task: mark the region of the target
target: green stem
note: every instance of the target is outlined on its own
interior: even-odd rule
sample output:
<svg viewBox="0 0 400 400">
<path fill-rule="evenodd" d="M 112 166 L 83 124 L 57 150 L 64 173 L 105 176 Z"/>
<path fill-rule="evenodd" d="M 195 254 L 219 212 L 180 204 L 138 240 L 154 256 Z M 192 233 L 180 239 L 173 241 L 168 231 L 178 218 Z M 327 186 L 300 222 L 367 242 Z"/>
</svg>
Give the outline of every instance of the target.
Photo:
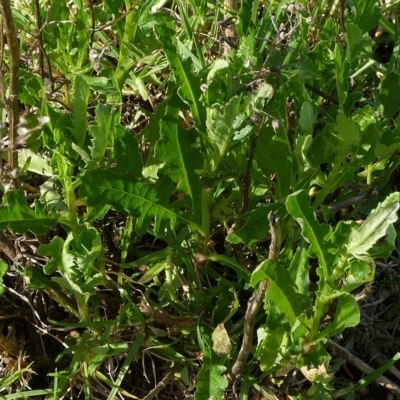
<svg viewBox="0 0 400 400">
<path fill-rule="evenodd" d="M 207 254 L 207 245 L 210 233 L 210 210 L 211 192 L 210 188 L 205 187 L 202 191 L 202 203 L 201 201 L 202 207 L 202 225 L 203 237 L 202 244 L 200 250 L 203 254 Z"/>
</svg>

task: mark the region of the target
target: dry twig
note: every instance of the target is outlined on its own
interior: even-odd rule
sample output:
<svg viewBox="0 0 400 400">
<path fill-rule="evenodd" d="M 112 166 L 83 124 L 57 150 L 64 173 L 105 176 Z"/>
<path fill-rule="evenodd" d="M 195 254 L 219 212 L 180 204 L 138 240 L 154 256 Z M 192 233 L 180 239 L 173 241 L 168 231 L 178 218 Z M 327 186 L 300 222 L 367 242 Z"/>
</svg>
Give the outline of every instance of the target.
<svg viewBox="0 0 400 400">
<path fill-rule="evenodd" d="M 255 293 L 249 301 L 244 320 L 244 332 L 242 345 L 237 358 L 232 367 L 230 379 L 232 380 L 237 378 L 242 372 L 246 364 L 252 346 L 253 334 L 256 316 L 264 300 L 269 282 L 268 280 L 264 280 L 259 285 Z M 281 244 L 281 233 L 279 219 L 276 214 L 270 213 L 268 217 L 270 223 L 271 241 L 269 252 L 269 259 L 274 260 L 276 263 L 278 261 Z"/>
<path fill-rule="evenodd" d="M 9 141 L 8 160 L 11 170 L 13 170 L 18 167 L 18 160 L 14 145 L 16 140 L 18 123 L 19 119 L 18 98 L 19 60 L 20 56 L 19 51 L 19 44 L 15 28 L 10 5 L 9 0 L 0 0 L 0 6 L 1 6 L 3 22 L 6 35 L 8 48 L 9 48 L 10 72 L 9 98 L 7 106 L 9 125 Z"/>
</svg>

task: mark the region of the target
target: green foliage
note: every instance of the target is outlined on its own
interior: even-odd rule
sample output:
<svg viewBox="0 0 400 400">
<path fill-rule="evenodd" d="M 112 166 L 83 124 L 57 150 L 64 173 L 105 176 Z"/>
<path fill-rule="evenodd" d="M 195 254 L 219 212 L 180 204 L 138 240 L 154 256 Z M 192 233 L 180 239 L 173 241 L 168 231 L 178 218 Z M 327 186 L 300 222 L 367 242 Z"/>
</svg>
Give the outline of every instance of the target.
<svg viewBox="0 0 400 400">
<path fill-rule="evenodd" d="M 155 368 L 174 370 L 166 385 L 179 378 L 188 388 L 192 382 L 195 400 L 221 399 L 228 388 L 247 398 L 251 389 L 267 393 L 261 382 L 254 382 L 258 367 L 270 382 L 277 382 L 283 371 L 300 370 L 309 381 L 309 390 L 293 387 L 293 398 L 336 398 L 340 393 L 327 344 L 330 338 L 360 323 L 361 315 L 354 291 L 375 280 L 375 259 L 389 257 L 396 244 L 395 229 L 400 195 L 389 181 L 399 162 L 400 136 L 398 114 L 398 53 L 385 67 L 372 60 L 374 43 L 368 34 L 384 17 L 374 1 L 353 2 L 340 11 L 323 1 L 308 9 L 306 3 L 242 1 L 231 19 L 221 4 L 202 1 L 173 2 L 169 10 L 162 1 L 112 1 L 96 2 L 82 2 L 52 2 L 48 9 L 37 3 L 42 29 L 29 16 L 34 5 L 25 5 L 13 13 L 24 52 L 31 46 L 22 32 L 39 33 L 47 70 L 42 69 L 43 60 L 32 55 L 33 66 L 22 65 L 20 95 L 21 105 L 50 120 L 44 125 L 31 117 L 24 149 L 18 150 L 20 173 L 17 187 L 9 191 L 5 184 L 0 206 L 0 228 L 15 235 L 37 235 L 39 263 L 10 260 L 24 278 L 32 295 L 38 291 L 61 310 L 52 324 L 72 330 L 68 336 L 55 336 L 64 348 L 53 355 L 60 367 L 45 370 L 54 385 L 26 395 L 47 394 L 49 398 L 63 398 L 75 381 L 83 390 L 69 393 L 73 396 L 112 398 L 144 394 L 140 386 L 128 372 L 146 366 L 148 356 Z M 269 286 L 256 320 L 257 337 L 239 382 L 233 383 L 229 376 L 242 343 L 247 301 L 266 280 Z M 269 259 L 269 212 L 279 215 L 283 241 L 278 261 Z M 228 26 L 237 30 L 229 52 L 223 49 L 229 38 L 223 37 Z M 19 375 L 0 384 L 0 390 L 15 385 Z M 0 278 L 5 282 L 6 264 L 0 261 Z M 158 369 L 150 385 L 161 380 Z M 134 394 L 125 391 L 127 386 L 139 388 Z M 110 371 L 115 359 L 121 365 Z"/>
</svg>

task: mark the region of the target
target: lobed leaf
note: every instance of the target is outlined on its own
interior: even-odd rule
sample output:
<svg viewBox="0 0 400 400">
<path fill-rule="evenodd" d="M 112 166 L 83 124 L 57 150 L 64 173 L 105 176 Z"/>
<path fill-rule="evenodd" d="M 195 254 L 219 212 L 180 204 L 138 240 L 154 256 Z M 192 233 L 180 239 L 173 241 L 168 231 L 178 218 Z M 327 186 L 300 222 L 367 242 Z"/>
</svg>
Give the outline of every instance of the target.
<svg viewBox="0 0 400 400">
<path fill-rule="evenodd" d="M 81 195 L 87 199 L 87 204 L 91 206 L 96 206 L 108 204 L 119 210 L 124 210 L 137 218 L 136 229 L 138 233 L 143 234 L 148 228 L 151 222 L 154 220 L 156 234 L 161 234 L 166 223 L 169 219 L 173 226 L 179 221 L 201 232 L 201 228 L 190 219 L 185 217 L 182 213 L 178 212 L 177 207 L 180 204 L 170 204 L 169 199 L 174 189 L 171 181 L 167 179 L 155 184 L 150 183 L 128 176 L 119 175 L 111 170 L 103 171 L 87 171 L 82 177 Z"/>
<path fill-rule="evenodd" d="M 37 235 L 44 235 L 49 229 L 57 224 L 58 220 L 57 214 L 47 212 L 39 202 L 35 202 L 35 210 L 29 207 L 22 193 L 18 190 L 13 190 L 5 194 L 0 209 L 0 229 L 8 228 L 15 234 L 23 234 L 29 231 Z"/>
</svg>

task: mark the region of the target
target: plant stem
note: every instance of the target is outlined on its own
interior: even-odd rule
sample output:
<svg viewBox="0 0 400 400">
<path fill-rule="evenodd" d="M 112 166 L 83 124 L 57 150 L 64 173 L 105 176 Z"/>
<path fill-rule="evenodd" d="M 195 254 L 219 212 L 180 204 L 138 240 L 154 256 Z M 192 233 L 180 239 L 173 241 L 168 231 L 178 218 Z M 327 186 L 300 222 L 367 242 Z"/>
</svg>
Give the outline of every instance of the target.
<svg viewBox="0 0 400 400">
<path fill-rule="evenodd" d="M 230 377 L 231 380 L 237 379 L 244 369 L 250 352 L 253 338 L 253 334 L 256 316 L 264 300 L 267 289 L 269 284 L 269 280 L 264 280 L 259 285 L 255 293 L 249 301 L 244 320 L 244 332 L 242 344 L 235 362 L 232 367 Z M 269 249 L 269 259 L 274 260 L 276 263 L 278 261 L 281 244 L 281 232 L 279 218 L 274 214 L 270 212 L 268 218 L 270 223 L 271 243 Z"/>
<path fill-rule="evenodd" d="M 18 167 L 18 154 L 15 150 L 15 146 L 19 117 L 18 97 L 19 89 L 18 83 L 19 77 L 19 64 L 20 60 L 19 45 L 13 19 L 9 0 L 0 0 L 0 4 L 2 11 L 3 22 L 7 39 L 7 44 L 9 49 L 10 71 L 9 98 L 7 104 L 7 108 L 9 124 L 9 135 L 8 160 L 11 170 L 13 170 Z"/>
</svg>

